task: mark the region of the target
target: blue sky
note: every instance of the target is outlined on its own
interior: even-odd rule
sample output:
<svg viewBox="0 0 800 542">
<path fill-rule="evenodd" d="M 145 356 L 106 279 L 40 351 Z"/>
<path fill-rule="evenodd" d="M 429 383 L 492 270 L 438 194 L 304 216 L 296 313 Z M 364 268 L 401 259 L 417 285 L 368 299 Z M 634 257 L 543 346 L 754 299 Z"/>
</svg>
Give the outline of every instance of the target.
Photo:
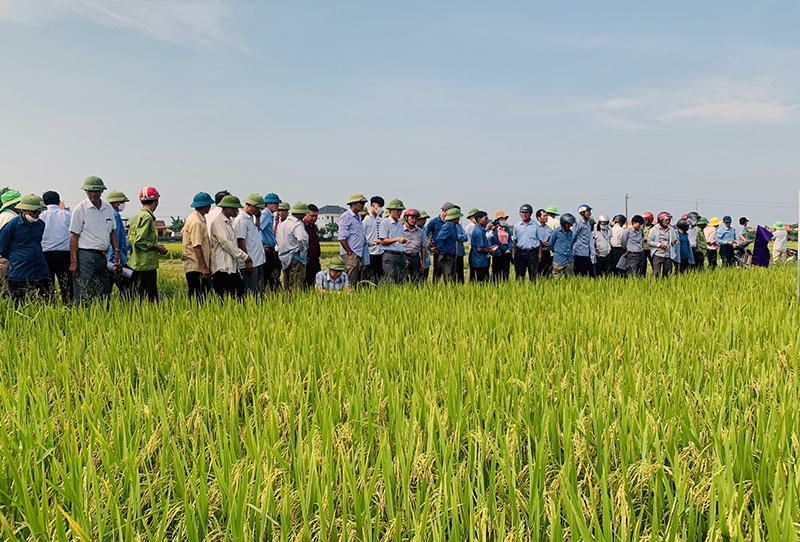
<svg viewBox="0 0 800 542">
<path fill-rule="evenodd" d="M 71 206 L 81 199 L 81 180 L 92 173 L 131 196 L 150 183 L 163 193 L 159 216 L 186 215 L 193 193 L 227 188 L 238 195 L 275 191 L 285 200 L 341 204 L 353 191 L 393 198 L 432 212 L 446 200 L 492 212 L 501 208 L 513 216 L 521 203 L 572 210 L 585 201 L 606 215 L 624 211 L 624 193 L 630 194 L 630 212 L 685 212 L 697 206 L 703 216 L 747 214 L 753 222 L 795 221 L 800 177 L 800 39 L 800 2 L 584 2 L 236 2 L 224 0 L 0 0 L 0 149 L 0 183 L 33 193 L 55 188 Z"/>
</svg>

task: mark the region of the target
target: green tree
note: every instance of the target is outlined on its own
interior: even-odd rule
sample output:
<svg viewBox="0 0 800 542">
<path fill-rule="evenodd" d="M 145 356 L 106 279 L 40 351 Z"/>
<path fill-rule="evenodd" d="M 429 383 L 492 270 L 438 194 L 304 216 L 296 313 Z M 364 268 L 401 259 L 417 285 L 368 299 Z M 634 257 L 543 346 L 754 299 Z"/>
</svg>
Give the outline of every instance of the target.
<svg viewBox="0 0 800 542">
<path fill-rule="evenodd" d="M 171 225 L 170 225 L 168 229 L 176 233 L 180 232 L 185 224 L 185 220 L 179 216 L 177 217 L 170 217 L 172 221 Z"/>
</svg>

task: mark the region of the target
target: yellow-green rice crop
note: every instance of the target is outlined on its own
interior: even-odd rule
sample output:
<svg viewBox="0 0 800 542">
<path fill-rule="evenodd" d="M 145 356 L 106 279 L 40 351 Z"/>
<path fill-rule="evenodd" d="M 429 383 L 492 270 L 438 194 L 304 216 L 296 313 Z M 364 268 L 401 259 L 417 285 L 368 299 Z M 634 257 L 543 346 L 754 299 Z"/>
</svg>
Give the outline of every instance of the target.
<svg viewBox="0 0 800 542">
<path fill-rule="evenodd" d="M 796 540 L 800 515 L 800 383 L 798 379 L 798 308 L 794 301 L 794 267 L 765 270 L 725 270 L 664 280 L 582 280 L 459 287 L 383 288 L 342 297 L 311 294 L 193 306 L 183 299 L 178 273 L 162 273 L 163 302 L 155 307 L 113 302 L 84 311 L 51 306 L 0 307 L 3 347 L 0 351 L 0 536 L 6 540 L 635 540 Z"/>
</svg>

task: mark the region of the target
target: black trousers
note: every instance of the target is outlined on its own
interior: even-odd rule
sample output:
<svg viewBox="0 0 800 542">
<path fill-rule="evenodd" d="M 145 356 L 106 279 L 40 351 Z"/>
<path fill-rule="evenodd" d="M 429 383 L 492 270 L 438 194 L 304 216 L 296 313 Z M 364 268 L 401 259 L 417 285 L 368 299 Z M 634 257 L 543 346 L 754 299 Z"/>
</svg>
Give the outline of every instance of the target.
<svg viewBox="0 0 800 542">
<path fill-rule="evenodd" d="M 456 282 L 456 261 L 457 257 L 454 255 L 439 255 L 437 259 L 438 263 L 438 269 L 443 281 L 446 282 Z"/>
<path fill-rule="evenodd" d="M 728 267 L 733 265 L 734 259 L 734 250 L 732 245 L 725 244 L 720 246 L 719 251 L 719 259 L 720 257 L 722 267 Z"/>
<path fill-rule="evenodd" d="M 43 252 L 50 272 L 50 280 L 53 288 L 57 279 L 58 284 L 62 300 L 64 304 L 71 302 L 74 297 L 74 284 L 69 270 L 70 264 L 70 251 L 50 251 L 48 252 Z"/>
<path fill-rule="evenodd" d="M 492 279 L 495 281 L 505 281 L 509 280 L 510 274 L 510 268 L 513 257 L 511 253 L 504 253 L 500 255 L 492 257 Z"/>
<path fill-rule="evenodd" d="M 618 276 L 627 276 L 627 270 L 622 270 L 617 268 L 617 265 L 620 259 L 625 252 L 625 249 L 621 247 L 613 247 L 612 245 L 610 254 L 611 264 L 612 273 Z M 577 265 L 576 267 L 576 274 L 577 272 Z"/>
<path fill-rule="evenodd" d="M 703 253 L 698 251 L 693 251 L 693 255 L 695 260 L 695 264 L 693 266 L 695 269 L 700 270 L 703 268 L 703 264 L 705 259 Z"/>
<path fill-rule="evenodd" d="M 484 267 L 470 267 L 474 270 L 473 273 L 473 281 L 480 282 L 485 282 L 489 280 L 489 265 Z"/>
<path fill-rule="evenodd" d="M 138 297 L 155 303 L 159 298 L 157 284 L 157 270 L 138 271 L 134 270 L 132 278 L 133 284 L 133 293 Z"/>
<path fill-rule="evenodd" d="M 134 292 L 134 282 L 133 277 L 125 277 L 122 273 L 118 273 L 114 271 L 109 271 L 109 277 L 112 291 L 114 286 L 117 287 L 122 297 L 129 298 Z"/>
<path fill-rule="evenodd" d="M 552 253 L 548 250 L 543 250 L 542 255 L 539 262 L 538 269 L 539 276 L 545 277 L 549 277 L 552 272 L 553 257 Z"/>
<path fill-rule="evenodd" d="M 383 254 L 374 255 L 370 253 L 370 263 L 366 271 L 369 276 L 365 277 L 375 283 L 379 282 L 383 276 Z"/>
<path fill-rule="evenodd" d="M 282 267 L 277 252 L 274 248 L 270 248 L 265 251 L 266 260 L 264 266 L 264 279 L 268 290 L 275 291 L 279 291 L 282 289 L 280 276 L 281 278 Z"/>
<path fill-rule="evenodd" d="M 28 299 L 48 300 L 52 294 L 52 283 L 50 279 L 26 281 L 8 281 L 8 285 L 9 295 L 16 305 L 20 305 Z"/>
<path fill-rule="evenodd" d="M 460 283 L 464 283 L 464 256 L 456 256 L 456 266 L 455 275 L 456 281 Z"/>
<path fill-rule="evenodd" d="M 306 271 L 305 280 L 305 286 L 311 288 L 315 287 L 316 281 L 316 277 L 317 273 L 321 270 L 320 257 L 307 257 Z"/>
<path fill-rule="evenodd" d="M 211 290 L 211 279 L 203 280 L 201 272 L 186 272 L 186 277 L 189 293 L 189 299 L 195 299 L 202 300 Z"/>
<path fill-rule="evenodd" d="M 414 283 L 418 283 L 422 281 L 421 266 L 421 256 L 418 254 L 409 255 L 411 254 L 406 254 L 406 258 L 407 278 L 410 282 Z"/>
<path fill-rule="evenodd" d="M 615 265 L 616 264 L 612 264 L 612 257 L 610 253 L 603 257 L 597 257 L 596 270 L 598 276 L 605 276 L 611 274 Z"/>
<path fill-rule="evenodd" d="M 237 273 L 225 273 L 220 271 L 212 274 L 212 287 L 216 294 L 221 297 L 234 296 L 240 299 L 244 297 L 244 288 L 241 276 Z"/>
<path fill-rule="evenodd" d="M 712 269 L 715 269 L 717 265 L 717 250 L 708 250 L 706 254 L 706 256 L 708 263 L 708 267 Z"/>
<path fill-rule="evenodd" d="M 684 273 L 688 270 L 692 269 L 692 265 L 689 261 L 688 259 L 682 259 L 678 267 L 678 272 L 680 273 Z"/>
<path fill-rule="evenodd" d="M 539 269 L 538 248 L 531 250 L 518 249 L 514 255 L 514 263 L 516 279 L 519 280 L 524 280 L 527 272 L 529 280 L 535 280 L 537 276 Z"/>
<path fill-rule="evenodd" d="M 575 275 L 580 276 L 594 276 L 593 266 L 592 265 L 590 256 L 579 256 L 575 255 L 574 258 L 574 271 Z"/>
<path fill-rule="evenodd" d="M 642 267 L 641 275 L 644 276 L 646 275 L 647 269 L 648 264 L 652 262 L 651 249 L 644 249 L 643 254 L 644 256 L 641 263 Z"/>
</svg>

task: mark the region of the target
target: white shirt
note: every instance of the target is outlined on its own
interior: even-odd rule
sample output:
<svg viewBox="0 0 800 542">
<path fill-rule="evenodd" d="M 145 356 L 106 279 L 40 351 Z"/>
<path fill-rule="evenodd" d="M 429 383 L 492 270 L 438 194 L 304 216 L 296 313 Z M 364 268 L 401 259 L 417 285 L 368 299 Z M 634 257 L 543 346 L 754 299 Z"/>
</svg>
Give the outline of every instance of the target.
<svg viewBox="0 0 800 542">
<path fill-rule="evenodd" d="M 87 198 L 77 205 L 72 212 L 69 231 L 79 235 L 78 248 L 88 250 L 99 250 L 105 252 L 110 244 L 110 234 L 115 231 L 116 225 L 113 207 L 105 201 L 101 201 L 100 209 L 96 208 Z"/>
<path fill-rule="evenodd" d="M 4 209 L 0 214 L 0 230 L 9 222 L 17 217 L 18 215 L 16 212 L 10 209 Z"/>
<path fill-rule="evenodd" d="M 255 226 L 255 217 L 245 212 L 240 212 L 233 222 L 233 226 L 237 240 L 242 238 L 245 242 L 245 246 L 248 254 L 251 258 L 253 267 L 257 267 L 263 265 L 266 261 L 265 253 L 263 247 L 260 229 Z M 239 266 L 240 270 L 245 268 L 245 264 L 240 261 Z"/>
<path fill-rule="evenodd" d="M 299 219 L 294 215 L 290 214 L 287 219 L 278 225 L 277 234 L 277 249 L 279 258 L 283 269 L 287 269 L 295 258 L 296 255 L 303 264 L 307 256 L 308 242 L 308 236 L 303 221 Z"/>
<path fill-rule="evenodd" d="M 552 230 L 556 230 L 561 228 L 560 223 L 560 219 L 555 217 L 550 217 L 549 214 L 546 223 L 546 225 L 552 229 Z"/>
<path fill-rule="evenodd" d="M 618 248 L 622 247 L 621 242 L 621 237 L 624 230 L 622 226 L 616 224 L 611 227 L 612 233 L 610 243 L 612 247 Z"/>
<path fill-rule="evenodd" d="M 210 237 L 211 247 L 211 255 L 209 266 L 211 273 L 220 272 L 231 274 L 238 272 L 238 261 L 244 262 L 248 255 L 236 246 L 234 231 L 230 219 L 220 212 L 212 224 Z"/>
<path fill-rule="evenodd" d="M 211 228 L 214 221 L 221 214 L 222 208 L 216 206 L 208 212 L 206 216 L 206 220 L 208 231 L 209 239 L 211 236 Z"/>
<path fill-rule="evenodd" d="M 56 204 L 47 205 L 47 209 L 41 213 L 40 220 L 46 225 L 41 244 L 43 252 L 60 251 L 69 251 L 71 211 L 62 209 Z"/>
<path fill-rule="evenodd" d="M 379 216 L 374 216 L 370 213 L 364 219 L 363 224 L 370 255 L 381 255 L 384 251 L 383 247 L 379 244 L 375 245 L 375 241 L 379 239 L 379 229 L 382 218 Z"/>
<path fill-rule="evenodd" d="M 777 251 L 786 252 L 787 248 L 788 233 L 785 229 L 781 229 L 775 231 L 773 239 L 773 250 Z"/>
<path fill-rule="evenodd" d="M 467 242 L 468 248 L 472 249 L 471 248 L 471 235 L 474 228 L 476 224 L 470 221 L 470 223 L 464 228 L 467 236 Z"/>
</svg>

